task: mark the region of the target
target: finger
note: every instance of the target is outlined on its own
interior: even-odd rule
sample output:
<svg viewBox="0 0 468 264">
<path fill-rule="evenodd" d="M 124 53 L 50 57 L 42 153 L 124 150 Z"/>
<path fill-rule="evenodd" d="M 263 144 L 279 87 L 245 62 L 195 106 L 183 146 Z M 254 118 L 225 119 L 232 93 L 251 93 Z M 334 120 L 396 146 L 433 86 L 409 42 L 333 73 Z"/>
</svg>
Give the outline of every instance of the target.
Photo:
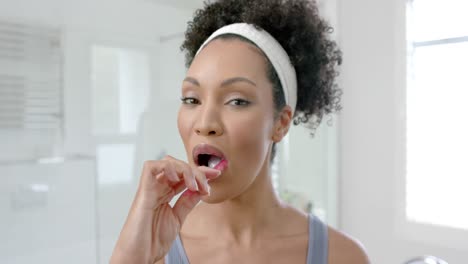
<svg viewBox="0 0 468 264">
<path fill-rule="evenodd" d="M 177 160 L 175 158 L 170 155 L 164 155 L 166 156 L 162 159 L 165 160 Z"/>
<path fill-rule="evenodd" d="M 174 191 L 175 195 L 176 195 L 183 191 L 187 189 L 187 188 L 184 181 L 182 181 L 172 187 Z"/>
<path fill-rule="evenodd" d="M 182 177 L 184 181 L 187 188 L 193 191 L 199 191 L 199 189 L 194 175 L 192 172 L 192 170 L 189 165 L 186 164 L 181 161 L 175 160 L 174 160 L 170 162 L 172 162 L 178 175 L 180 175 L 177 177 Z"/>
<path fill-rule="evenodd" d="M 219 170 L 214 169 L 204 166 L 199 166 L 198 169 L 203 172 L 208 180 L 211 180 L 217 178 L 221 175 L 221 171 Z"/>
<path fill-rule="evenodd" d="M 178 183 L 180 181 L 180 177 L 178 176 L 176 168 L 173 162 L 167 161 L 167 165 L 164 171 L 168 173 L 168 176 L 173 183 Z"/>
<path fill-rule="evenodd" d="M 166 184 L 172 186 L 177 183 L 181 181 L 180 180 L 173 165 L 169 162 L 163 162 L 165 163 L 162 167 L 162 171 L 160 172 L 156 175 L 156 179 L 159 183 L 164 184 Z"/>
<path fill-rule="evenodd" d="M 183 166 L 182 170 L 183 175 L 187 188 L 193 191 L 199 191 L 199 187 L 191 168 L 188 166 Z"/>
<path fill-rule="evenodd" d="M 143 167 L 142 180 L 145 182 L 149 181 L 152 182 L 155 178 L 159 182 L 164 182 L 162 177 L 166 177 L 171 181 L 179 181 L 179 180 L 175 171 L 173 167 L 169 161 L 161 160 L 156 161 L 152 160 L 147 160 L 146 162 L 145 160 Z M 160 175 L 162 171 L 163 173 L 164 171 L 164 175 Z"/>
<path fill-rule="evenodd" d="M 197 181 L 191 167 L 186 163 L 180 160 L 167 156 L 166 158 L 174 167 L 177 173 L 178 177 L 182 176 L 188 189 L 192 190 L 193 191 L 199 191 L 199 187 L 197 183 Z"/>
<path fill-rule="evenodd" d="M 178 217 L 180 225 L 182 225 L 190 211 L 196 206 L 201 199 L 201 194 L 190 190 L 186 190 L 180 197 L 174 206 L 173 210 L 175 215 Z"/>
<path fill-rule="evenodd" d="M 167 176 L 166 178 L 164 172 L 160 172 L 156 177 L 156 179 L 159 183 L 164 184 L 168 183 L 168 181 Z"/>
<path fill-rule="evenodd" d="M 196 168 L 197 167 L 192 167 L 192 173 L 194 174 L 200 190 L 200 192 L 202 195 L 206 195 L 210 193 L 210 186 L 208 185 L 208 181 L 204 173 Z"/>
<path fill-rule="evenodd" d="M 168 171 L 173 182 L 177 182 L 180 181 L 181 177 L 179 177 L 179 171 L 177 167 L 180 163 L 180 161 L 169 155 L 166 155 L 162 160 L 167 166 Z"/>
</svg>

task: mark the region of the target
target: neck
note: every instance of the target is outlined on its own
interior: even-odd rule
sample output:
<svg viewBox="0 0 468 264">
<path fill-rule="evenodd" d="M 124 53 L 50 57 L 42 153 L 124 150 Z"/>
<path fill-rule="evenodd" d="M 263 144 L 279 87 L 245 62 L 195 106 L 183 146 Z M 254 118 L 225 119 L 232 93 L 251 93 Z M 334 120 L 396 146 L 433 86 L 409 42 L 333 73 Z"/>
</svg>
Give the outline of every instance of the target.
<svg viewBox="0 0 468 264">
<path fill-rule="evenodd" d="M 271 237 L 271 226 L 275 225 L 274 222 L 279 210 L 284 206 L 274 190 L 271 178 L 271 170 L 269 164 L 267 163 L 250 187 L 244 193 L 237 197 L 219 204 L 208 204 L 202 203 L 197 207 L 198 215 L 203 215 L 203 221 L 199 221 L 196 225 L 196 230 L 205 231 L 204 234 L 212 235 L 217 237 L 222 236 L 227 240 L 237 244 L 244 244 L 250 245 L 261 237 Z"/>
</svg>

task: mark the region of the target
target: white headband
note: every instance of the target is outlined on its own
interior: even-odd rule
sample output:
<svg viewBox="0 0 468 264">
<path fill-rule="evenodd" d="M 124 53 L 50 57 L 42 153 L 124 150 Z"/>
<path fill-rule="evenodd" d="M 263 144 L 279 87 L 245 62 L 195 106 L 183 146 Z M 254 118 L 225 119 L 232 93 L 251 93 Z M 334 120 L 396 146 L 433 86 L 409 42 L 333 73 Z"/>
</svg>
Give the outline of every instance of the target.
<svg viewBox="0 0 468 264">
<path fill-rule="evenodd" d="M 297 99 L 297 84 L 296 73 L 287 53 L 279 43 L 269 33 L 264 30 L 258 30 L 252 25 L 245 23 L 235 23 L 223 27 L 214 32 L 201 46 L 197 52 L 197 54 L 213 39 L 218 36 L 226 34 L 234 34 L 242 36 L 256 44 L 266 55 L 269 60 L 272 64 L 280 80 L 285 96 L 286 104 L 292 108 L 292 114 L 294 115 Z"/>
</svg>

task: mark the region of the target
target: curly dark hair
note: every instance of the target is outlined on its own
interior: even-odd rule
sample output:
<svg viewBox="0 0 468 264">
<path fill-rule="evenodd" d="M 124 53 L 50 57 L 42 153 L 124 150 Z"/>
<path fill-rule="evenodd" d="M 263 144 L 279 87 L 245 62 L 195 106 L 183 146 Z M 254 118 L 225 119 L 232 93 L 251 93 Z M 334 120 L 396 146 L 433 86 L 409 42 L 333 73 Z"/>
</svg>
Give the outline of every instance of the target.
<svg viewBox="0 0 468 264">
<path fill-rule="evenodd" d="M 185 35 L 185 40 L 180 48 L 186 53 L 186 67 L 190 66 L 199 48 L 203 43 L 213 32 L 222 27 L 234 23 L 247 23 L 252 24 L 260 30 L 265 30 L 277 40 L 288 54 L 297 74 L 297 103 L 293 120 L 294 126 L 303 123 L 312 130 L 312 135 L 320 124 L 324 115 L 341 111 L 340 99 L 342 92 L 337 85 L 338 67 L 342 62 L 342 54 L 337 45 L 329 36 L 334 30 L 320 15 L 315 1 L 305 0 L 220 0 L 215 2 L 204 2 L 204 8 L 196 10 L 193 20 L 189 22 Z M 268 60 L 267 73 L 273 87 L 273 97 L 276 114 L 285 106 L 285 99 L 279 79 L 272 65 Z M 229 34 L 217 37 L 227 39 L 235 38 L 252 43 L 243 37 Z M 273 147 L 272 160 L 275 155 L 275 147 Z"/>
</svg>

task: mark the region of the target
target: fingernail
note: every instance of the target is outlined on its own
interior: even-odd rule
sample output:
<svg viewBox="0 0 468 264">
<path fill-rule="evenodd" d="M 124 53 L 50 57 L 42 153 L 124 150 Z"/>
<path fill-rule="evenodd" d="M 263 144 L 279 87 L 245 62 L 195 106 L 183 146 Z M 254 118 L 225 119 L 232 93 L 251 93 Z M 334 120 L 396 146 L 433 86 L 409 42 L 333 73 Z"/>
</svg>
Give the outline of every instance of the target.
<svg viewBox="0 0 468 264">
<path fill-rule="evenodd" d="M 208 195 L 212 194 L 211 193 L 211 189 L 210 185 L 207 184 L 207 187 Z"/>
</svg>

